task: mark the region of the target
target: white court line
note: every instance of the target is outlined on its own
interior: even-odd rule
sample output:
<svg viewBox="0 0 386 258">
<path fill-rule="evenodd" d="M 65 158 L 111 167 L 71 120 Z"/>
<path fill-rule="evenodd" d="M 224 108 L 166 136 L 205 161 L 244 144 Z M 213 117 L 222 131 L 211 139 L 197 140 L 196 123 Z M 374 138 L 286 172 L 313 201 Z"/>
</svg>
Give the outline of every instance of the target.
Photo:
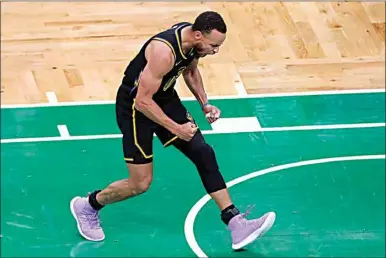
<svg viewBox="0 0 386 258">
<path fill-rule="evenodd" d="M 348 156 L 327 158 L 303 161 L 281 165 L 272 167 L 258 171 L 242 176 L 231 181 L 226 184 L 228 188 L 248 180 L 262 175 L 287 169 L 296 167 L 332 162 L 345 161 L 360 160 L 381 159 L 385 159 L 385 153 L 380 155 L 370 155 Z M 194 229 L 194 223 L 197 216 L 199 212 L 211 199 L 210 195 L 206 194 L 200 199 L 193 206 L 187 215 L 185 220 L 184 229 L 185 237 L 190 247 L 197 257 L 208 258 L 207 254 L 201 249 L 197 242 L 195 238 Z"/>
<path fill-rule="evenodd" d="M 237 132 L 242 132 L 257 131 L 261 130 L 261 126 L 259 122 L 258 121 L 257 117 L 253 116 L 254 117 L 245 117 L 227 118 L 223 118 L 219 119 L 211 124 L 212 130 L 216 133 L 223 133 L 230 132 L 228 133 Z"/>
<path fill-rule="evenodd" d="M 237 79 L 235 83 L 235 87 L 239 97 L 242 96 L 244 97 L 248 95 L 248 94 L 243 83 L 239 74 L 237 72 L 236 79 Z"/>
<path fill-rule="evenodd" d="M 66 125 L 59 125 L 57 126 L 60 134 L 61 139 L 62 138 L 69 138 L 71 137 L 69 133 L 68 129 Z"/>
<path fill-rule="evenodd" d="M 268 132 L 288 131 L 317 130 L 343 129 L 365 128 L 380 127 L 385 127 L 386 123 L 361 123 L 357 124 L 350 124 L 330 125 L 300 126 L 278 127 L 255 128 L 249 131 L 244 129 L 240 131 L 235 130 L 233 131 L 217 132 L 214 130 L 203 130 L 202 133 L 205 134 L 218 134 L 241 133 Z M 59 136 L 51 137 L 43 137 L 23 138 L 1 139 L 1 143 L 10 143 L 33 142 L 58 141 L 71 140 L 89 140 L 102 139 L 121 138 L 123 134 L 105 134 L 101 135 L 87 135 L 79 136 L 57 137 Z"/>
<path fill-rule="evenodd" d="M 381 127 L 385 127 L 386 123 L 358 123 L 356 124 L 345 124 L 325 125 L 315 125 L 284 127 L 283 127 L 261 128 L 261 131 L 266 132 L 284 131 L 303 130 L 314 130 L 335 129 L 347 129 L 362 128 Z"/>
<path fill-rule="evenodd" d="M 57 97 L 55 93 L 56 92 L 50 91 L 48 92 L 46 92 L 46 94 L 48 101 L 49 104 L 57 104 L 58 102 Z"/>
<path fill-rule="evenodd" d="M 215 100 L 238 99 L 260 98 L 277 97 L 305 96 L 322 95 L 331 95 L 354 94 L 379 93 L 385 92 L 385 89 L 364 89 L 360 90 L 346 90 L 324 91 L 319 91 L 297 92 L 274 93 L 260 94 L 250 94 L 243 96 L 234 95 L 230 96 L 208 96 L 209 100 Z M 64 106 L 68 106 L 91 105 L 102 105 L 115 104 L 115 100 L 105 100 L 103 101 L 85 101 L 63 102 L 59 102 L 54 104 L 46 103 L 24 104 L 7 104 L 1 105 L 1 109 L 12 108 L 26 108 L 41 107 Z M 186 101 L 194 101 L 197 100 L 193 97 L 181 97 L 181 100 Z"/>
</svg>

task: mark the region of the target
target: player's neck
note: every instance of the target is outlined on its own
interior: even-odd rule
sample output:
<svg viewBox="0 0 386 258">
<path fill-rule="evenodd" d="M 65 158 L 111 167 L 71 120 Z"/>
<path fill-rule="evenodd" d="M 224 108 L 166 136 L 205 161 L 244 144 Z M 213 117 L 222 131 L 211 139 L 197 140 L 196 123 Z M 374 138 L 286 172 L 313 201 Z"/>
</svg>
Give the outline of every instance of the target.
<svg viewBox="0 0 386 258">
<path fill-rule="evenodd" d="M 181 36 L 182 48 L 185 53 L 189 52 L 194 46 L 195 44 L 195 40 L 194 35 L 192 30 L 192 26 L 190 26 L 183 28 L 181 31 Z"/>
</svg>

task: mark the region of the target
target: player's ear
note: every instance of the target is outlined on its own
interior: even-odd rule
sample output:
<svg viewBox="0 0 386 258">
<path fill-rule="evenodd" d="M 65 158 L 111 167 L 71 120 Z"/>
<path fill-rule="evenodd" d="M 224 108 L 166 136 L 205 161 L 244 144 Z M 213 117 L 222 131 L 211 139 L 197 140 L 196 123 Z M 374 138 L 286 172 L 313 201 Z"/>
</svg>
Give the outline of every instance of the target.
<svg viewBox="0 0 386 258">
<path fill-rule="evenodd" d="M 203 34 L 199 31 L 195 31 L 194 34 L 195 39 L 197 40 L 201 40 L 203 38 Z"/>
</svg>

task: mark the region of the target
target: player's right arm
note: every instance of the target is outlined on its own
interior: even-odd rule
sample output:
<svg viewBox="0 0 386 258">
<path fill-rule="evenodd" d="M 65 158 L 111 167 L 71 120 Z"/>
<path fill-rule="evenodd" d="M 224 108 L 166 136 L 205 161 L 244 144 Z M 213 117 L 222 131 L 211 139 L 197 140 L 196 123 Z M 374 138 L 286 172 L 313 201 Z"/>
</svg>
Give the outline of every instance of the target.
<svg viewBox="0 0 386 258">
<path fill-rule="evenodd" d="M 152 96 L 156 93 L 160 86 L 163 78 L 174 66 L 174 55 L 167 45 L 158 41 L 152 41 L 146 49 L 145 54 L 147 60 L 147 64 L 142 73 L 139 82 L 135 104 L 135 108 L 152 120 L 164 127 L 183 140 L 190 140 L 193 136 L 197 129 L 193 127 L 193 124 L 187 124 L 181 125 L 170 119 L 154 101 Z"/>
</svg>

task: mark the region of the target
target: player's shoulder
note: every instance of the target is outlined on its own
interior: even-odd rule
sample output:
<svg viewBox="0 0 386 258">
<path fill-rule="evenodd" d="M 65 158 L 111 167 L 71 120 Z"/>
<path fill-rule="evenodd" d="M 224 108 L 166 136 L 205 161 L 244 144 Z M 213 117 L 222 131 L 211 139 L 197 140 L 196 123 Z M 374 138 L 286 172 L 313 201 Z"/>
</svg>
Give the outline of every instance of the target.
<svg viewBox="0 0 386 258">
<path fill-rule="evenodd" d="M 146 56 L 162 60 L 169 59 L 169 58 L 174 56 L 174 54 L 170 46 L 163 41 L 157 40 L 152 40 L 148 46 L 146 50 Z"/>
<path fill-rule="evenodd" d="M 150 39 L 149 43 L 146 48 L 146 58 L 152 58 L 158 61 L 167 62 L 167 63 L 172 62 L 178 58 L 177 54 L 178 47 L 178 43 L 176 37 L 176 32 L 175 34 L 176 29 L 187 26 L 191 23 L 187 22 L 178 22 L 180 23 L 173 24 L 170 28 L 159 33 L 155 35 Z"/>
<path fill-rule="evenodd" d="M 180 27 L 184 27 L 186 26 L 193 25 L 189 22 L 178 22 L 180 23 L 173 24 L 170 29 L 176 29 Z"/>
<path fill-rule="evenodd" d="M 145 59 L 147 60 L 147 64 L 151 70 L 158 71 L 159 73 L 163 73 L 165 74 L 168 72 L 173 68 L 175 60 L 175 55 L 168 45 L 163 43 L 162 41 L 159 41 L 155 40 L 157 41 L 152 41 L 148 46 L 145 52 Z"/>
<path fill-rule="evenodd" d="M 180 22 L 175 24 L 174 24 L 168 28 L 156 34 L 153 38 L 161 38 L 166 39 L 169 41 L 174 41 L 176 40 L 176 36 L 177 30 L 178 30 L 184 27 L 191 25 L 190 23 L 186 22 Z"/>
<path fill-rule="evenodd" d="M 187 22 L 181 22 L 174 24 L 170 27 L 167 29 L 162 31 L 155 35 L 151 38 L 148 46 L 147 47 L 148 53 L 150 47 L 152 50 L 151 52 L 155 51 L 170 54 L 175 58 L 173 59 L 177 59 L 178 45 L 179 43 L 177 38 L 176 37 L 176 30 L 181 27 L 189 25 L 189 23 Z"/>
</svg>

